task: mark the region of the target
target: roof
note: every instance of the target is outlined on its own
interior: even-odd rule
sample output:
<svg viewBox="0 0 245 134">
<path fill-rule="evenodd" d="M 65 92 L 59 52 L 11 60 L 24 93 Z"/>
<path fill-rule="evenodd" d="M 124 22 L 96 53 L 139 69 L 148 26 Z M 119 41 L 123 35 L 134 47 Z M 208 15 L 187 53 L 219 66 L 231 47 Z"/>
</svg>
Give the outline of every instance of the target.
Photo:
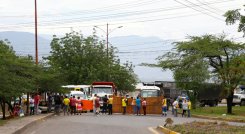
<svg viewBox="0 0 245 134">
<path fill-rule="evenodd" d="M 115 89 L 115 84 L 112 82 L 94 82 L 93 81 L 92 86 L 97 85 L 109 85 L 114 87 Z"/>
<path fill-rule="evenodd" d="M 156 86 L 141 86 L 140 89 L 143 90 L 160 90 L 160 88 Z"/>
<path fill-rule="evenodd" d="M 91 86 L 89 85 L 66 85 L 61 87 L 65 88 L 87 88 Z"/>
</svg>

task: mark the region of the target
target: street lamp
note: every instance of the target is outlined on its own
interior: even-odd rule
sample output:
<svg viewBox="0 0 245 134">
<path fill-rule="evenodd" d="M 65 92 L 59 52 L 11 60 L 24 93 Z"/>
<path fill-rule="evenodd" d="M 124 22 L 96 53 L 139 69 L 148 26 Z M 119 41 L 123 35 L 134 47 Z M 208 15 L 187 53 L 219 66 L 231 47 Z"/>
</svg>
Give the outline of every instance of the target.
<svg viewBox="0 0 245 134">
<path fill-rule="evenodd" d="M 109 31 L 109 27 L 108 29 L 109 24 L 107 22 L 107 27 L 106 31 L 101 28 L 97 26 L 94 26 L 94 27 L 99 29 L 105 33 L 106 33 L 106 43 L 107 47 L 106 45 L 107 49 L 107 59 L 108 57 L 108 47 L 109 39 L 108 38 L 110 33 L 111 33 L 117 29 L 121 28 L 124 26 L 119 26 Z"/>
<path fill-rule="evenodd" d="M 108 43 L 109 43 L 109 40 L 108 38 L 110 33 L 111 33 L 117 29 L 122 28 L 123 26 L 118 26 L 118 27 L 114 28 L 111 30 L 109 31 L 109 29 L 108 26 L 110 25 L 107 23 L 107 28 L 106 31 L 99 27 L 98 26 L 94 26 L 96 28 L 100 29 L 101 31 L 103 31 L 104 33 L 106 33 L 106 47 L 107 47 L 107 64 L 109 64 L 109 51 L 108 51 Z M 108 65 L 109 66 L 109 65 Z M 108 77 L 108 76 L 107 77 Z M 108 79 L 108 78 L 107 79 Z"/>
</svg>

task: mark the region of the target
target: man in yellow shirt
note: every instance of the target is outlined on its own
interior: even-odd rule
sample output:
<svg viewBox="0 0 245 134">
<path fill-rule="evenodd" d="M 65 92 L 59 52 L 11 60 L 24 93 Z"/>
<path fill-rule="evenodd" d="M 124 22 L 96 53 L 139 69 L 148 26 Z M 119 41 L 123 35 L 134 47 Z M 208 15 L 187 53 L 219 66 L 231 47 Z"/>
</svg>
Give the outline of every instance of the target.
<svg viewBox="0 0 245 134">
<path fill-rule="evenodd" d="M 188 108 L 187 113 L 188 111 L 188 117 L 190 117 L 191 104 L 191 103 L 190 99 L 187 99 Z"/>
<path fill-rule="evenodd" d="M 68 116 L 69 115 L 68 106 L 69 108 L 70 101 L 67 97 L 66 95 L 63 101 L 64 107 L 63 108 L 64 116 L 66 112 Z"/>
<path fill-rule="evenodd" d="M 108 101 L 108 115 L 112 115 L 112 109 L 113 101 L 113 97 L 114 96 L 110 95 Z"/>
<path fill-rule="evenodd" d="M 122 100 L 122 105 L 123 111 L 123 115 L 127 114 L 126 113 L 127 100 L 125 96 Z"/>
<path fill-rule="evenodd" d="M 166 100 L 165 96 L 163 96 L 162 105 L 162 114 L 163 116 L 167 116 L 167 98 Z"/>
</svg>

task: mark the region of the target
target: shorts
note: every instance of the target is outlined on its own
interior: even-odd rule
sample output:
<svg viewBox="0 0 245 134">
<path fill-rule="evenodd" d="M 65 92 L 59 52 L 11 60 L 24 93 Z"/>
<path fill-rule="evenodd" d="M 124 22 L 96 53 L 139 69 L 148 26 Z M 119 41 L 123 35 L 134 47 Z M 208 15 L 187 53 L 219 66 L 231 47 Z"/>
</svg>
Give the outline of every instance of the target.
<svg viewBox="0 0 245 134">
<path fill-rule="evenodd" d="M 167 112 L 167 106 L 163 106 L 162 109 L 163 112 Z"/>
</svg>

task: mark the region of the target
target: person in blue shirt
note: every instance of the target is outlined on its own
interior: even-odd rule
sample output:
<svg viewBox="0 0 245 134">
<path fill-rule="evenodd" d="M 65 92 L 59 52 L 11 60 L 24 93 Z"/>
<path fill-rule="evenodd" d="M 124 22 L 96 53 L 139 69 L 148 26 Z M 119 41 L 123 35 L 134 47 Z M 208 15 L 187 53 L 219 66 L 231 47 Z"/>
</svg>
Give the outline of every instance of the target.
<svg viewBox="0 0 245 134">
<path fill-rule="evenodd" d="M 140 115 L 141 101 L 141 100 L 138 96 L 136 100 L 136 101 L 137 115 Z"/>
</svg>

